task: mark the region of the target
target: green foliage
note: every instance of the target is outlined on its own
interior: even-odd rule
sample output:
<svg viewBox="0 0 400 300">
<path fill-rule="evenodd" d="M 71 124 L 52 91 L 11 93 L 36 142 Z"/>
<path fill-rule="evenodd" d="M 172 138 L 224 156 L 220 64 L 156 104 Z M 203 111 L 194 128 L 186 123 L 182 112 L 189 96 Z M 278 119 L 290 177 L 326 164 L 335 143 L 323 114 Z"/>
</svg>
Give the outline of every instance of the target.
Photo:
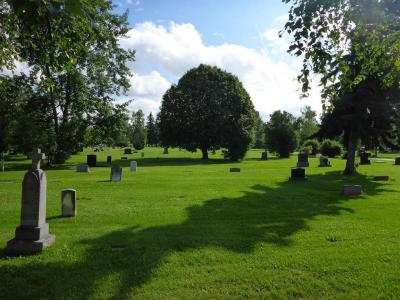
<svg viewBox="0 0 400 300">
<path fill-rule="evenodd" d="M 150 111 L 150 113 L 148 116 L 146 126 L 147 140 L 147 144 L 151 146 L 155 146 L 159 144 L 159 134 L 157 125 L 152 113 Z"/>
<path fill-rule="evenodd" d="M 142 129 L 135 129 L 133 133 L 133 145 L 136 150 L 140 150 L 144 149 L 146 142 L 146 134 L 144 130 Z"/>
<path fill-rule="evenodd" d="M 302 144 L 319 130 L 319 128 L 317 120 L 317 114 L 316 112 L 312 110 L 310 106 L 305 106 L 301 111 L 301 116 L 297 119 L 296 124 L 297 129 L 299 138 L 299 143 Z"/>
<path fill-rule="evenodd" d="M 255 124 L 254 137 L 253 147 L 256 149 L 260 149 L 265 148 L 266 144 L 265 143 L 265 123 L 264 123 L 259 115 L 259 112 L 256 112 Z"/>
<path fill-rule="evenodd" d="M 112 3 L 104 0 L 86 1 L 75 0 L 57 1 L 10 1 L 0 4 L 2 15 L 0 21 L 1 35 L 5 35 L 4 47 L 0 53 L 0 67 L 12 65 L 14 61 L 26 62 L 30 67 L 29 77 L 33 91 L 46 99 L 42 114 L 52 113 L 48 124 L 55 136 L 52 147 L 56 153 L 55 161 L 60 164 L 73 152 L 77 141 L 81 141 L 87 130 L 92 131 L 88 136 L 93 140 L 97 139 L 99 131 L 103 132 L 115 130 L 99 130 L 96 126 L 104 123 L 113 126 L 109 121 L 111 111 L 117 109 L 109 95 L 124 93 L 129 86 L 128 77 L 130 73 L 126 63 L 134 60 L 134 52 L 123 50 L 117 41 L 128 32 L 127 15 L 114 15 Z M 106 136 L 106 143 L 110 142 L 110 136 Z M 100 116 L 105 116 L 106 120 L 100 120 Z"/>
<path fill-rule="evenodd" d="M 321 144 L 321 154 L 328 157 L 333 158 L 337 156 L 340 156 L 342 152 L 342 145 L 338 142 L 334 140 L 325 139 L 327 140 L 323 140 Z"/>
<path fill-rule="evenodd" d="M 297 146 L 297 142 L 295 128 L 295 118 L 290 113 L 283 111 L 276 111 L 270 116 L 270 120 L 266 126 L 266 135 L 267 147 L 270 152 L 278 153 L 281 158 L 285 158 L 289 157 L 291 152 L 295 150 Z"/>
<path fill-rule="evenodd" d="M 320 151 L 320 144 L 318 140 L 316 139 L 311 139 L 313 140 L 308 140 L 303 143 L 303 147 L 310 147 L 311 149 L 310 154 L 315 155 Z"/>
<path fill-rule="evenodd" d="M 243 158 L 250 145 L 253 136 L 254 116 L 254 108 L 249 95 L 243 87 L 238 78 L 229 73 L 208 65 L 202 65 L 189 71 L 180 79 L 178 85 L 172 87 L 164 94 L 160 115 L 160 138 L 163 146 L 180 147 L 192 151 L 198 148 L 202 150 L 204 160 L 208 158 L 208 150 L 212 148 L 227 148 L 231 159 L 236 160 Z"/>
</svg>

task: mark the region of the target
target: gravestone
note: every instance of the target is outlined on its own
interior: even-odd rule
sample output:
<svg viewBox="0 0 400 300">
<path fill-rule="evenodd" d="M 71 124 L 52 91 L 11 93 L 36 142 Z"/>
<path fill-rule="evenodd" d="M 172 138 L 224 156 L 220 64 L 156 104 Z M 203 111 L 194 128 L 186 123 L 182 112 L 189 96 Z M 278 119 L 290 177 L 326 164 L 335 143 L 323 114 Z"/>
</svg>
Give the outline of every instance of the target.
<svg viewBox="0 0 400 300">
<path fill-rule="evenodd" d="M 87 155 L 87 165 L 90 167 L 96 167 L 97 163 L 97 156 L 95 155 Z"/>
<path fill-rule="evenodd" d="M 241 172 L 241 169 L 239 168 L 230 168 L 230 172 L 237 173 Z"/>
<path fill-rule="evenodd" d="M 130 148 L 126 148 L 125 150 L 124 148 L 124 153 L 125 155 L 129 155 L 132 154 L 132 149 Z"/>
<path fill-rule="evenodd" d="M 61 199 L 62 207 L 62 216 L 65 217 L 69 217 L 76 216 L 77 212 L 76 194 L 76 190 L 72 189 L 66 189 L 62 191 Z"/>
<path fill-rule="evenodd" d="M 395 158 L 395 165 L 400 165 L 400 157 L 396 157 L 398 158 Z"/>
<path fill-rule="evenodd" d="M 76 172 L 83 173 L 89 173 L 90 171 L 89 166 L 87 165 L 77 165 L 76 168 Z"/>
<path fill-rule="evenodd" d="M 309 167 L 308 156 L 308 154 L 304 152 L 300 152 L 298 155 L 298 161 L 297 166 L 298 168 Z"/>
<path fill-rule="evenodd" d="M 369 158 L 371 155 L 370 153 L 366 152 L 364 148 L 361 148 L 359 152 L 360 158 L 360 165 L 367 165 L 371 164 L 371 160 L 370 162 Z"/>
<path fill-rule="evenodd" d="M 344 185 L 342 188 L 342 194 L 346 196 L 357 196 L 361 194 L 362 193 L 362 189 L 361 185 Z"/>
<path fill-rule="evenodd" d="M 321 156 L 320 158 L 320 162 L 319 167 L 331 167 L 331 165 L 329 159 L 327 157 Z"/>
<path fill-rule="evenodd" d="M 117 182 L 121 181 L 122 177 L 122 168 L 118 165 L 114 165 L 111 169 L 110 181 Z"/>
<path fill-rule="evenodd" d="M 136 172 L 137 170 L 137 162 L 135 161 L 131 161 L 130 164 L 130 168 L 131 172 Z"/>
<path fill-rule="evenodd" d="M 16 228 L 15 238 L 7 243 L 7 254 L 11 256 L 28 255 L 38 253 L 51 245 L 55 240 L 55 235 L 49 235 L 49 226 L 46 222 L 46 205 L 47 183 L 45 172 L 40 169 L 40 162 L 45 158 L 45 154 L 38 148 L 32 155 L 32 168 L 25 174 L 22 185 L 22 197 L 21 218 L 21 222 L 20 226 Z"/>
<path fill-rule="evenodd" d="M 143 151 L 141 154 L 142 159 L 143 158 L 145 157 L 145 153 Z"/>
<path fill-rule="evenodd" d="M 268 156 L 267 152 L 262 152 L 261 156 L 261 160 L 265 161 L 268 160 Z"/>
<path fill-rule="evenodd" d="M 163 154 L 169 154 L 168 149 L 169 148 L 164 148 Z"/>
<path fill-rule="evenodd" d="M 377 181 L 389 181 L 390 177 L 388 176 L 377 176 L 372 180 Z"/>
<path fill-rule="evenodd" d="M 112 160 L 112 157 L 111 156 L 107 156 L 107 164 L 111 164 Z"/>
<path fill-rule="evenodd" d="M 305 171 L 305 170 L 306 169 L 297 167 L 298 168 L 292 168 L 291 171 L 291 175 L 290 179 L 293 180 L 300 180 L 298 181 L 306 180 Z"/>
</svg>

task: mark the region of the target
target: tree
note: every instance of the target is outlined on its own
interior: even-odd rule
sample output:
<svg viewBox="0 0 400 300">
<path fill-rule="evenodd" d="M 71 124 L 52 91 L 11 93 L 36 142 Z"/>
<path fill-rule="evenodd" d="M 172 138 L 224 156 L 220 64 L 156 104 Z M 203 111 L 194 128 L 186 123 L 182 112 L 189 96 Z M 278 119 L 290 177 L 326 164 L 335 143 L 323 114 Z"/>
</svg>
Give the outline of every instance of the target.
<svg viewBox="0 0 400 300">
<path fill-rule="evenodd" d="M 298 78 L 303 86 L 303 92 L 307 93 L 310 87 L 310 79 L 311 73 L 321 74 L 322 96 L 326 117 L 323 117 L 323 125 L 337 135 L 343 135 L 348 151 L 345 174 L 351 174 L 355 172 L 355 153 L 357 144 L 365 132 L 369 132 L 375 135 L 374 140 L 388 140 L 397 118 L 396 98 L 390 97 L 399 86 L 400 68 L 400 53 L 399 22 L 400 5 L 399 1 L 363 0 L 282 0 L 286 3 L 293 2 L 288 21 L 285 26 L 286 31 L 295 38 L 288 50 L 298 56 L 304 55 L 303 71 Z M 340 124 L 340 130 L 334 127 Z"/>
<path fill-rule="evenodd" d="M 301 111 L 301 116 L 298 118 L 297 122 L 299 138 L 299 143 L 302 144 L 319 130 L 319 128 L 317 120 L 317 114 L 316 112 L 312 110 L 310 106 L 305 106 Z"/>
<path fill-rule="evenodd" d="M 254 133 L 255 131 L 254 142 L 254 148 L 259 149 L 264 148 L 265 146 L 265 124 L 260 117 L 259 112 L 256 112 L 255 123 L 255 128 Z"/>
<path fill-rule="evenodd" d="M 142 150 L 144 147 L 146 143 L 146 137 L 145 120 L 143 111 L 139 109 L 137 112 L 133 112 L 132 115 L 132 124 L 133 132 L 132 141 L 134 148 L 138 150 Z"/>
<path fill-rule="evenodd" d="M 208 159 L 208 149 L 213 148 L 226 147 L 230 157 L 233 161 L 243 158 L 252 140 L 255 111 L 249 95 L 235 76 L 218 68 L 205 65 L 201 65 L 189 71 L 179 80 L 178 84 L 171 87 L 164 95 L 160 115 L 160 136 L 163 146 L 180 147 L 193 151 L 201 149 L 203 159 Z"/>
<path fill-rule="evenodd" d="M 119 45 L 118 39 L 128 32 L 127 15 L 118 16 L 112 13 L 112 3 L 104 0 L 88 1 L 78 0 L 52 1 L 11 1 L 1 2 L 0 9 L 3 14 L 0 22 L 1 34 L 7 39 L 2 42 L 5 46 L 0 53 L 0 66 L 12 66 L 14 61 L 26 62 L 30 67 L 30 79 L 35 91 L 46 99 L 45 103 L 44 112 L 50 110 L 52 119 L 49 125 L 54 133 L 55 162 L 62 164 L 82 137 L 82 129 L 93 127 L 103 113 L 114 108 L 110 95 L 124 93 L 129 86 L 128 77 L 130 73 L 125 63 L 134 60 L 134 51 L 124 51 Z"/>
<path fill-rule="evenodd" d="M 270 117 L 270 119 L 266 126 L 266 137 L 267 147 L 270 152 L 278 153 L 281 158 L 288 158 L 291 152 L 295 150 L 297 146 L 297 142 L 295 128 L 295 122 L 296 120 L 294 116 L 287 112 L 275 111 Z"/>
<path fill-rule="evenodd" d="M 156 146 L 158 143 L 158 132 L 156 122 L 154 118 L 152 113 L 150 111 L 150 114 L 148 116 L 146 125 L 147 139 L 147 144 L 151 146 Z"/>
</svg>

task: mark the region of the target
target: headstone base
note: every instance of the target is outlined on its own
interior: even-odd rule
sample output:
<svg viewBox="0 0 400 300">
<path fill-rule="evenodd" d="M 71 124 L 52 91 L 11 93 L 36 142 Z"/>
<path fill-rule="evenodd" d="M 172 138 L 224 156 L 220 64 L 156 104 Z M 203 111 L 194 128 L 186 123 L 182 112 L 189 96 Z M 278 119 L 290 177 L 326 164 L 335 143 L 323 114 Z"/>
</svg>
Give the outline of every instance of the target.
<svg viewBox="0 0 400 300">
<path fill-rule="evenodd" d="M 47 236 L 49 233 L 49 225 L 50 224 L 46 223 L 38 227 L 24 226 L 20 226 L 16 228 L 15 237 L 15 239 L 20 240 L 29 240 L 31 241 L 40 240 Z"/>
<path fill-rule="evenodd" d="M 54 235 L 47 235 L 41 239 L 33 241 L 29 240 L 24 240 L 16 239 L 10 240 L 7 244 L 7 248 L 6 252 L 8 256 L 33 255 L 40 252 L 54 243 L 56 236 Z"/>
<path fill-rule="evenodd" d="M 309 167 L 309 162 L 298 162 L 297 165 L 298 169 L 299 168 Z"/>
</svg>

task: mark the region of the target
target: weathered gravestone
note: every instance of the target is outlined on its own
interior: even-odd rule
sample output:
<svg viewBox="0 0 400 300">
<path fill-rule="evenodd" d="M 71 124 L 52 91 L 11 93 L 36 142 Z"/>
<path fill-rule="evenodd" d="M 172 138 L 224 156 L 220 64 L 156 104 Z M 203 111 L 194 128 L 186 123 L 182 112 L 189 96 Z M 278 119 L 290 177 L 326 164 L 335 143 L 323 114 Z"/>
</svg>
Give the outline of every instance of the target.
<svg viewBox="0 0 400 300">
<path fill-rule="evenodd" d="M 267 152 L 262 152 L 261 156 L 261 160 L 264 160 L 262 161 L 268 160 L 268 156 Z"/>
<path fill-rule="evenodd" d="M 145 153 L 143 151 L 141 154 L 142 159 L 143 158 L 145 157 Z"/>
<path fill-rule="evenodd" d="M 87 155 L 87 165 L 90 167 L 96 167 L 97 165 L 97 156 L 95 155 Z"/>
<path fill-rule="evenodd" d="M 359 152 L 360 158 L 360 165 L 367 165 L 371 164 L 371 160 L 370 162 L 369 157 L 372 155 L 364 150 L 360 150 Z"/>
<path fill-rule="evenodd" d="M 107 164 L 111 164 L 112 160 L 112 157 L 111 156 L 107 156 Z"/>
<path fill-rule="evenodd" d="M 291 171 L 291 175 L 290 179 L 292 180 L 296 180 L 300 181 L 305 180 L 307 179 L 305 175 L 305 169 L 297 167 L 298 168 L 292 168 Z"/>
<path fill-rule="evenodd" d="M 300 152 L 298 155 L 298 161 L 297 166 L 298 168 L 309 167 L 308 157 L 308 153 L 304 152 Z"/>
<path fill-rule="evenodd" d="M 124 153 L 125 155 L 129 155 L 132 154 L 132 149 L 130 148 L 126 148 L 125 150 L 124 148 Z"/>
<path fill-rule="evenodd" d="M 121 181 L 122 177 L 122 168 L 118 165 L 114 165 L 111 169 L 110 181 L 117 182 Z"/>
<path fill-rule="evenodd" d="M 77 165 L 76 168 L 76 172 L 83 173 L 89 173 L 90 171 L 89 166 L 87 165 Z"/>
<path fill-rule="evenodd" d="M 395 165 L 400 165 L 400 157 L 396 158 L 395 159 Z"/>
<path fill-rule="evenodd" d="M 131 161 L 130 164 L 130 168 L 131 172 L 136 172 L 137 170 L 137 162 L 135 161 Z"/>
<path fill-rule="evenodd" d="M 22 197 L 21 218 L 21 222 L 20 226 L 16 228 L 15 238 L 7 243 L 7 254 L 13 256 L 35 254 L 50 246 L 55 240 L 55 235 L 49 235 L 49 226 L 46 222 L 46 205 L 47 183 L 45 172 L 40 169 L 40 162 L 45 158 L 45 154 L 38 148 L 37 151 L 32 154 L 32 168 L 25 174 L 22 185 Z"/>
<path fill-rule="evenodd" d="M 169 154 L 168 148 L 164 148 L 163 154 Z"/>
<path fill-rule="evenodd" d="M 344 185 L 342 188 L 342 194 L 346 196 L 357 196 L 361 194 L 362 192 L 362 186 L 360 185 Z"/>
<path fill-rule="evenodd" d="M 390 177 L 388 176 L 377 176 L 372 179 L 375 181 L 389 181 Z"/>
<path fill-rule="evenodd" d="M 321 156 L 320 158 L 320 162 L 319 167 L 331 167 L 331 165 L 329 159 L 327 157 Z"/>
<path fill-rule="evenodd" d="M 69 217 L 76 216 L 77 212 L 77 205 L 76 200 L 77 202 L 76 195 L 76 190 L 72 189 L 66 189 L 62 191 L 61 199 L 62 205 L 62 216 L 65 217 Z"/>
<path fill-rule="evenodd" d="M 242 171 L 241 170 L 240 168 L 230 168 L 230 172 L 234 173 L 238 173 Z"/>
</svg>

